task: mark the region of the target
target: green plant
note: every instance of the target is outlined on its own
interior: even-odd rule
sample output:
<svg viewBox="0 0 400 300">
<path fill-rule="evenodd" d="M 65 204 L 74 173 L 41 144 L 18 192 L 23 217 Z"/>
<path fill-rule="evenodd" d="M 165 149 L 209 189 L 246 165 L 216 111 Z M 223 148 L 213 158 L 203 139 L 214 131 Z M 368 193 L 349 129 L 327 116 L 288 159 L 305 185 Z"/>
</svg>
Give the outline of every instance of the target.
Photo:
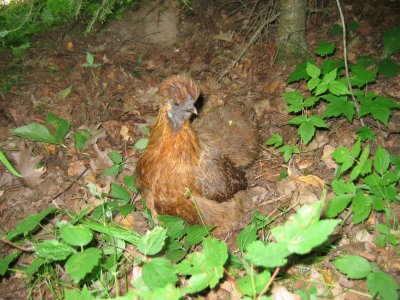
<svg viewBox="0 0 400 300">
<path fill-rule="evenodd" d="M 86 57 L 86 63 L 82 64 L 83 67 L 90 68 L 96 68 L 102 65 L 98 63 L 95 63 L 94 60 L 94 56 L 89 52 L 87 52 Z"/>
<path fill-rule="evenodd" d="M 30 282 L 37 282 L 46 276 L 59 277 L 57 270 L 64 269 L 69 276 L 60 283 L 58 293 L 60 298 L 71 299 L 85 295 L 88 300 L 97 297 L 107 298 L 111 289 L 115 287 L 118 293 L 118 279 L 129 271 L 121 265 L 128 265 L 141 269 L 141 276 L 135 277 L 132 283 L 134 289 L 123 298 L 130 299 L 134 296 L 144 299 L 176 299 L 212 288 L 223 281 L 225 272 L 237 278 L 237 288 L 242 296 L 252 297 L 261 296 L 267 292 L 279 269 L 287 263 L 287 258 L 293 254 L 305 254 L 324 242 L 339 222 L 338 220 L 318 220 L 323 206 L 322 201 L 303 207 L 283 225 L 274 228 L 271 232 L 276 241 L 267 243 L 258 238 L 255 223 L 250 225 L 242 231 L 238 238 L 241 255 L 237 256 L 229 253 L 225 242 L 207 236 L 211 228 L 196 225 L 187 227 L 182 219 L 169 216 L 160 216 L 160 221 L 163 227 L 157 226 L 143 235 L 120 227 L 113 223 L 113 212 L 109 213 L 110 207 L 107 198 L 119 200 L 120 190 L 113 186 L 110 195 L 103 195 L 92 183 L 89 188 L 93 195 L 102 199 L 102 204 L 93 210 L 89 207 L 77 215 L 51 207 L 35 215 L 29 216 L 3 238 L 17 245 L 30 241 L 33 246 L 29 248 L 23 247 L 0 260 L 0 275 L 3 276 L 9 272 L 22 272 Z M 31 255 L 32 263 L 28 266 L 15 269 L 11 267 L 20 255 Z M 52 216 L 63 220 L 46 225 L 47 236 L 40 235 L 40 228 Z M 127 245 L 133 245 L 138 253 L 143 254 L 133 256 Z M 81 287 L 80 291 L 70 288 L 70 286 Z M 200 250 L 195 246 L 201 244 Z M 102 286 L 101 290 L 94 287 Z M 52 282 L 48 277 L 47 282 Z"/>
<path fill-rule="evenodd" d="M 265 144 L 269 146 L 273 146 L 278 149 L 281 154 L 282 152 L 285 162 L 287 162 L 292 158 L 293 154 L 297 154 L 300 153 L 298 146 L 295 146 L 285 145 L 282 137 L 278 134 L 274 134 L 271 138 L 266 141 Z"/>
<path fill-rule="evenodd" d="M 18 177 L 19 177 L 23 176 L 15 170 L 15 169 L 1 150 L 0 148 L 0 162 L 14 175 Z"/>
<path fill-rule="evenodd" d="M 368 289 L 372 297 L 379 296 L 383 300 L 387 300 L 396 299 L 398 295 L 397 291 L 400 287 L 390 275 L 384 272 L 381 272 L 376 265 L 369 262 L 364 258 L 359 256 L 353 255 L 342 255 L 334 260 L 334 265 L 341 273 L 345 274 L 348 278 L 353 279 L 366 279 Z"/>
</svg>

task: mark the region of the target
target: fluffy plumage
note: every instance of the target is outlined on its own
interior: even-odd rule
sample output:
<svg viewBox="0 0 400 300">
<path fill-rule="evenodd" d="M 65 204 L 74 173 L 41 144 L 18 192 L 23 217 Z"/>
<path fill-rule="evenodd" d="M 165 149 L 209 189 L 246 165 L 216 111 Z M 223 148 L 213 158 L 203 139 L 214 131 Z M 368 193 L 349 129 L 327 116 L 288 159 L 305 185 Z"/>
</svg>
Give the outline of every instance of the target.
<svg viewBox="0 0 400 300">
<path fill-rule="evenodd" d="M 249 195 L 246 190 L 247 184 L 244 170 L 254 159 L 258 152 L 258 134 L 255 122 L 250 111 L 242 107 L 231 104 L 219 107 L 211 111 L 191 124 L 190 117 L 197 112 L 194 105 L 199 95 L 199 89 L 197 85 L 191 78 L 182 76 L 172 76 L 163 82 L 160 90 L 165 102 L 160 109 L 156 122 L 152 129 L 148 145 L 137 164 L 137 183 L 140 190 L 153 214 L 173 215 L 181 217 L 191 224 L 201 224 L 200 213 L 207 225 L 214 225 L 219 227 L 219 233 L 228 232 L 240 218 L 246 208 Z"/>
</svg>

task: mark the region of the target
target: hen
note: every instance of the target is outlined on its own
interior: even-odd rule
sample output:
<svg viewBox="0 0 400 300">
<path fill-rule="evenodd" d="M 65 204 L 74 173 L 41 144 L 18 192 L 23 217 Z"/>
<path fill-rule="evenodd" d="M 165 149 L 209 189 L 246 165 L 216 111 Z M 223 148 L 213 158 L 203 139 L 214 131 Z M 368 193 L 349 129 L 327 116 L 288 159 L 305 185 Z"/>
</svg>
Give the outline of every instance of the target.
<svg viewBox="0 0 400 300">
<path fill-rule="evenodd" d="M 254 160 L 258 152 L 258 132 L 251 111 L 237 105 L 230 104 L 218 107 L 192 123 L 191 116 L 198 113 L 194 104 L 199 96 L 199 87 L 191 78 L 177 75 L 169 78 L 163 82 L 160 91 L 165 101 L 160 110 L 155 124 L 152 129 L 148 145 L 137 164 L 137 184 L 140 190 L 153 214 L 180 216 L 191 224 L 204 224 L 217 226 L 218 233 L 228 233 L 240 219 L 248 206 L 249 198 L 252 193 L 246 190 L 247 186 L 244 169 Z"/>
</svg>

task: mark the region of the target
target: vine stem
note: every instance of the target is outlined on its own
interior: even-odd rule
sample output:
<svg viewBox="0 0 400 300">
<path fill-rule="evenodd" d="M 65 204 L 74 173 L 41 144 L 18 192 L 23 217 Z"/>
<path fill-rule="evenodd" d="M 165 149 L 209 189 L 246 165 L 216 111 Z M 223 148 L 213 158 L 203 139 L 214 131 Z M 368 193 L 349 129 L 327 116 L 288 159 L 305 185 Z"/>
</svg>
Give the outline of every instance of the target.
<svg viewBox="0 0 400 300">
<path fill-rule="evenodd" d="M 345 68 L 346 76 L 349 89 L 350 90 L 351 96 L 356 108 L 357 114 L 359 117 L 359 110 L 360 112 L 359 104 L 355 98 L 350 79 L 349 72 L 347 54 L 346 28 L 345 25 L 344 17 L 340 3 L 340 0 L 336 0 L 337 5 L 339 12 L 342 25 L 343 33 L 343 52 Z M 363 126 L 365 126 L 363 119 L 360 116 L 359 118 L 362 125 Z"/>
<path fill-rule="evenodd" d="M 280 271 L 280 267 L 277 267 L 274 272 L 270 279 L 259 295 L 258 295 L 256 299 L 258 300 L 262 299 L 261 298 L 266 292 L 271 285 L 273 281 L 279 272 Z"/>
</svg>

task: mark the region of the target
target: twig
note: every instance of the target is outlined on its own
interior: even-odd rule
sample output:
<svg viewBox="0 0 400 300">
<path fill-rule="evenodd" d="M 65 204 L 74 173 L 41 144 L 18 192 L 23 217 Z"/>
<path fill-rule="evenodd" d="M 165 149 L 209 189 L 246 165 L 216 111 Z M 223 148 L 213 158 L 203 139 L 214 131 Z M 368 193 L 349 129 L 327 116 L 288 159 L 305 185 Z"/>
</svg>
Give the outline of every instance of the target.
<svg viewBox="0 0 400 300">
<path fill-rule="evenodd" d="M 345 68 L 346 76 L 348 85 L 351 95 L 353 101 L 355 105 L 358 116 L 359 116 L 359 112 L 360 110 L 359 105 L 356 99 L 355 98 L 350 79 L 348 66 L 347 53 L 346 31 L 345 23 L 343 14 L 339 0 L 336 0 L 337 5 L 339 12 L 343 30 L 343 52 Z M 363 126 L 365 126 L 363 120 L 360 116 L 359 118 L 362 125 Z"/>
<path fill-rule="evenodd" d="M 0 242 L 1 242 L 15 248 L 24 252 L 34 252 L 35 250 L 35 248 L 33 246 L 29 247 L 24 247 L 17 244 L 6 239 L 2 238 L 0 238 Z"/>
<path fill-rule="evenodd" d="M 88 167 L 86 167 L 84 171 L 71 183 L 68 187 L 60 192 L 51 199 L 54 200 L 61 196 L 63 194 L 67 192 L 81 177 L 88 171 Z"/>
<path fill-rule="evenodd" d="M 226 76 L 231 69 L 236 66 L 236 65 L 244 55 L 247 51 L 250 46 L 256 41 L 259 35 L 265 27 L 267 25 L 277 19 L 280 14 L 278 13 L 277 13 L 268 18 L 262 23 L 253 35 L 250 40 L 245 46 L 240 53 L 236 58 L 235 61 L 230 64 L 221 74 L 218 79 L 218 81 L 221 81 L 224 76 Z"/>
<path fill-rule="evenodd" d="M 261 298 L 266 292 L 270 286 L 280 270 L 280 267 L 277 267 L 274 272 L 270 279 L 259 295 L 258 295 L 256 299 L 258 300 L 262 299 Z"/>
</svg>

